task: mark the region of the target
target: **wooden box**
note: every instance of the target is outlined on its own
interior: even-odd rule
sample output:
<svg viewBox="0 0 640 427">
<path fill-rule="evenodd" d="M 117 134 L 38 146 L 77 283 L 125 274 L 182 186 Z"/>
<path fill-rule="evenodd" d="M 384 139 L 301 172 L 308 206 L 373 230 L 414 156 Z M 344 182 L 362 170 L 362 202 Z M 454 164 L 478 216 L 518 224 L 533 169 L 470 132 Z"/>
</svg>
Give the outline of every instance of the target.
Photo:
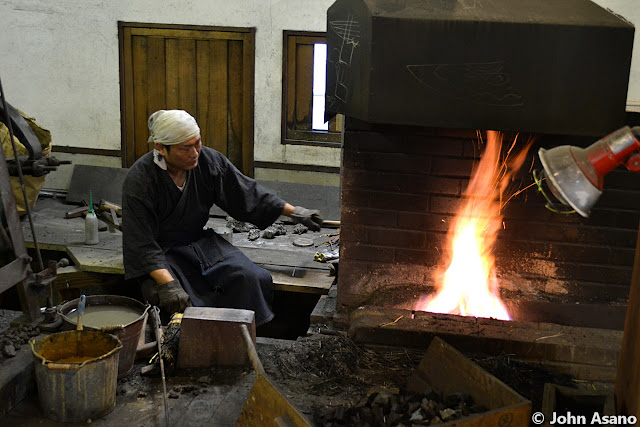
<svg viewBox="0 0 640 427">
<path fill-rule="evenodd" d="M 426 352 L 416 372 L 410 380 L 408 387 L 410 391 L 422 392 L 428 387 L 445 395 L 460 392 L 468 393 L 474 400 L 475 404 L 481 405 L 488 408 L 487 412 L 472 414 L 467 417 L 454 420 L 438 425 L 447 426 L 530 426 L 531 402 L 521 396 L 505 384 L 487 372 L 444 341 L 435 336 Z"/>
<path fill-rule="evenodd" d="M 192 368 L 218 366 L 240 366 L 249 365 L 249 359 L 246 346 L 242 334 L 240 326 L 244 324 L 248 327 L 252 340 L 255 344 L 256 331 L 255 326 L 255 313 L 249 310 L 203 307 L 187 307 L 182 318 L 177 362 L 178 368 Z"/>
</svg>

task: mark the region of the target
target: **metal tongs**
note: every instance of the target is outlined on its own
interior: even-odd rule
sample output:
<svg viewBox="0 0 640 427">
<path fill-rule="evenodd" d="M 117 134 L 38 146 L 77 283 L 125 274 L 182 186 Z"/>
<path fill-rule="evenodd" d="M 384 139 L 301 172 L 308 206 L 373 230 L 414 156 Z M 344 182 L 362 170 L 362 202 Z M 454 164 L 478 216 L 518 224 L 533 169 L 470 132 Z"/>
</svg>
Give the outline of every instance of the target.
<svg viewBox="0 0 640 427">
<path fill-rule="evenodd" d="M 165 373 L 163 360 L 161 346 L 162 339 L 163 333 L 161 328 L 162 326 L 160 318 L 160 311 L 159 307 L 155 306 L 153 308 L 155 328 L 155 335 L 157 346 L 158 352 L 157 356 L 159 359 L 163 389 L 164 412 L 165 416 L 165 424 L 167 427 L 170 425 L 169 422 L 168 404 Z"/>
</svg>

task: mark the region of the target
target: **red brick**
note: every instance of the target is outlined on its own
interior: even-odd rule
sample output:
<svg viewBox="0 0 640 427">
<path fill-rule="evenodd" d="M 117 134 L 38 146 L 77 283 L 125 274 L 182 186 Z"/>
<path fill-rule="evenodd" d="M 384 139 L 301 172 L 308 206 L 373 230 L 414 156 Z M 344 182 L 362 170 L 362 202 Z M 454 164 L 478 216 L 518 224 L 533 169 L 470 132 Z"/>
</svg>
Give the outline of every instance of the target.
<svg viewBox="0 0 640 427">
<path fill-rule="evenodd" d="M 343 153 L 342 163 L 342 167 L 371 171 L 390 172 L 425 171 L 425 173 L 429 170 L 430 164 L 430 157 L 421 155 L 412 155 L 404 153 L 377 153 L 345 150 Z"/>
<path fill-rule="evenodd" d="M 402 210 L 414 212 L 429 212 L 429 200 L 430 196 L 424 195 L 404 194 L 377 192 L 370 200 L 369 206 L 372 208 L 387 210 Z"/>
<path fill-rule="evenodd" d="M 343 207 L 341 213 L 341 221 L 344 223 L 377 226 L 396 226 L 398 213 L 399 212 L 393 211 L 355 207 Z"/>
<path fill-rule="evenodd" d="M 349 265 L 349 252 L 360 258 L 371 257 L 375 262 L 358 264 L 363 270 L 353 269 L 352 279 L 368 274 L 376 263 L 385 264 L 389 248 L 394 248 L 393 262 L 430 263 L 441 257 L 435 247 L 441 248 L 448 228 L 441 218 L 450 218 L 457 213 L 475 160 L 479 158 L 484 148 L 473 129 L 464 130 L 406 126 L 370 124 L 347 118 L 342 175 L 344 238 L 352 244 L 341 259 L 341 275 L 343 265 Z M 511 199 L 503 211 L 505 228 L 500 230 L 495 252 L 499 266 L 508 273 L 523 277 L 531 283 L 540 282 L 543 289 L 550 276 L 561 277 L 563 287 L 570 290 L 567 300 L 574 298 L 610 299 L 628 295 L 628 273 L 633 265 L 640 209 L 640 182 L 632 172 L 619 168 L 607 175 L 604 193 L 588 219 L 577 216 L 556 215 L 545 208 L 545 202 L 535 186 L 523 191 Z M 567 143 L 564 138 L 541 134 L 528 154 L 527 160 L 510 185 L 510 191 L 523 189 L 532 183 L 530 168 L 540 168 L 537 152 L 539 147 L 549 148 Z M 405 238 L 396 231 L 424 233 L 424 243 Z M 388 237 L 383 245 L 370 243 L 386 233 L 396 233 L 395 237 Z M 519 135 L 515 151 L 524 146 L 531 135 Z M 550 273 L 535 269 L 535 264 L 557 267 L 557 271 Z M 509 134 L 504 137 L 503 151 L 508 150 L 515 134 Z M 370 228 L 349 228 L 348 224 L 373 226 L 373 235 Z M 574 143 L 569 145 L 587 146 L 594 141 L 587 141 L 582 145 Z M 353 290 L 354 295 L 367 290 Z M 486 142 L 486 131 L 481 136 Z"/>
<path fill-rule="evenodd" d="M 468 178 L 471 174 L 472 168 L 474 164 L 474 161 L 470 159 L 453 158 L 445 157 L 437 157 L 432 160 L 431 173 L 435 175 Z"/>
<path fill-rule="evenodd" d="M 345 242 L 341 244 L 340 253 L 341 258 L 366 261 L 372 261 L 389 262 L 393 261 L 394 251 L 393 249 L 380 246 L 373 246 L 361 244 L 354 242 Z"/>
<path fill-rule="evenodd" d="M 426 243 L 425 233 L 422 231 L 410 231 L 386 228 L 369 228 L 367 232 L 367 243 L 378 246 L 410 248 L 424 248 Z"/>
<path fill-rule="evenodd" d="M 622 190 L 640 191 L 640 180 L 637 175 L 637 174 L 630 171 L 621 167 L 620 167 L 607 174 L 605 181 L 605 186 L 609 188 L 614 188 Z M 639 206 L 637 203 L 635 206 Z"/>
<path fill-rule="evenodd" d="M 342 174 L 342 184 L 350 188 L 369 189 L 380 191 L 386 191 L 416 194 L 427 194 L 431 193 L 442 194 L 460 195 L 460 179 L 417 174 L 395 173 L 358 170 L 345 170 Z"/>
<path fill-rule="evenodd" d="M 461 205 L 461 199 L 457 197 L 450 197 L 433 195 L 431 196 L 430 211 L 432 213 L 437 213 L 455 215 L 458 211 Z"/>
<path fill-rule="evenodd" d="M 475 159 L 479 159 L 482 152 L 483 147 L 478 142 L 476 138 L 472 139 L 464 140 L 463 147 L 463 152 L 462 157 L 467 158 Z"/>
<path fill-rule="evenodd" d="M 453 216 L 449 215 L 440 215 L 425 213 L 398 212 L 398 219 L 397 223 L 398 227 L 402 229 L 419 230 L 430 231 L 447 232 L 450 226 Z"/>
<path fill-rule="evenodd" d="M 382 152 L 393 153 L 402 151 L 402 138 L 399 134 L 367 132 L 346 132 L 345 134 L 343 147 L 345 151 L 378 152 Z"/>
<path fill-rule="evenodd" d="M 441 156 L 449 156 L 460 157 L 463 153 L 463 141 L 459 139 L 436 136 L 408 135 L 404 138 L 402 152 L 426 154 Z"/>
<path fill-rule="evenodd" d="M 586 265 L 582 264 L 577 270 L 576 274 L 573 278 L 577 280 L 616 284 L 623 285 L 627 285 L 631 283 L 632 271 L 632 267 L 623 267 L 604 265 Z"/>
<path fill-rule="evenodd" d="M 346 223 L 341 223 L 340 235 L 340 239 L 342 243 L 347 242 L 367 242 L 367 233 L 368 227 L 366 227 L 357 223 L 356 224 Z"/>
<path fill-rule="evenodd" d="M 594 282 L 573 281 L 569 283 L 570 294 L 575 295 L 583 301 L 587 301 L 593 303 L 610 303 L 611 301 L 622 302 L 626 302 L 629 294 L 629 285 L 606 284 Z"/>
<path fill-rule="evenodd" d="M 628 249 L 616 248 L 611 250 L 611 254 L 610 256 L 609 263 L 613 265 L 617 265 L 628 266 L 633 265 L 634 261 L 635 253 L 635 249 Z"/>
<path fill-rule="evenodd" d="M 442 263 L 442 255 L 440 252 L 432 250 L 404 249 L 395 249 L 395 258 L 397 263 L 406 264 L 419 265 L 431 267 L 436 267 Z"/>
<path fill-rule="evenodd" d="M 343 207 L 369 207 L 370 201 L 375 195 L 375 193 L 367 190 L 353 189 L 344 186 L 341 190 L 341 202 Z"/>
</svg>

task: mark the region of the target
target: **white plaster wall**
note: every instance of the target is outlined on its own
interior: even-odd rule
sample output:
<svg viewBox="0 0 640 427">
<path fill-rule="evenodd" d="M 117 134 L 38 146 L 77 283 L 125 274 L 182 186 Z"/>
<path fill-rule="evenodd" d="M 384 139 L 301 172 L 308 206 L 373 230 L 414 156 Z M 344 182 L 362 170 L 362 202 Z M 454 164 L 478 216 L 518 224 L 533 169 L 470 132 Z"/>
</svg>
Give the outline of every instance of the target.
<svg viewBox="0 0 640 427">
<path fill-rule="evenodd" d="M 635 34 L 629 86 L 627 98 L 628 98 L 628 104 L 635 107 L 640 107 L 640 0 L 591 0 L 595 3 L 623 17 L 634 25 L 636 29 Z"/>
<path fill-rule="evenodd" d="M 52 0 L 0 0 L 0 75 L 8 101 L 35 117 L 39 123 L 51 130 L 55 145 L 120 150 L 120 99 L 117 21 L 223 26 L 256 27 L 255 124 L 255 160 L 327 166 L 339 166 L 339 149 L 333 148 L 281 145 L 280 140 L 281 98 L 282 30 L 326 31 L 326 10 L 335 0 Z M 640 28 L 640 0 L 595 0 L 599 4 L 623 16 Z M 636 36 L 628 98 L 640 106 L 640 37 Z M 48 177 L 46 187 L 51 188 L 66 188 L 68 177 L 57 179 L 53 173 Z M 111 166 L 114 159 L 95 156 L 92 162 Z M 78 156 L 79 162 L 86 157 Z"/>
<path fill-rule="evenodd" d="M 0 0 L 0 26 L 3 30 L 0 39 L 0 76 L 8 101 L 33 116 L 45 127 L 52 131 L 54 145 L 115 150 L 120 150 L 120 96 L 117 21 L 256 28 L 255 123 L 255 160 L 327 166 L 339 166 L 339 148 L 284 146 L 280 143 L 282 38 L 282 30 L 326 31 L 326 10 L 334 0 L 85 0 Z M 46 187 L 62 188 L 68 185 L 68 172 L 58 180 L 53 173 L 48 177 Z M 92 163 L 103 161 L 111 166 L 113 158 L 102 159 L 95 155 Z"/>
</svg>

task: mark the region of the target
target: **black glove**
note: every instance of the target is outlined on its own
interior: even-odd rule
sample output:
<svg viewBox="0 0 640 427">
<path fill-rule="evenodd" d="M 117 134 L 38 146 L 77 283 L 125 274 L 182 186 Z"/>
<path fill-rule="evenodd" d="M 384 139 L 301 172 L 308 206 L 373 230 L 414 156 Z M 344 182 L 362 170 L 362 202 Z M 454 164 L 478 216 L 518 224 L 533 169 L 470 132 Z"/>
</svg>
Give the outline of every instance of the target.
<svg viewBox="0 0 640 427">
<path fill-rule="evenodd" d="M 156 286 L 156 288 L 159 300 L 159 307 L 170 315 L 176 312 L 182 312 L 186 307 L 190 306 L 190 300 L 188 294 L 183 289 L 179 281 L 177 280 L 172 280 L 172 281 Z"/>
<path fill-rule="evenodd" d="M 323 221 L 318 210 L 312 210 L 299 206 L 295 206 L 293 212 L 290 216 L 293 221 L 297 223 L 301 223 L 308 228 L 313 231 L 320 231 Z"/>
</svg>

